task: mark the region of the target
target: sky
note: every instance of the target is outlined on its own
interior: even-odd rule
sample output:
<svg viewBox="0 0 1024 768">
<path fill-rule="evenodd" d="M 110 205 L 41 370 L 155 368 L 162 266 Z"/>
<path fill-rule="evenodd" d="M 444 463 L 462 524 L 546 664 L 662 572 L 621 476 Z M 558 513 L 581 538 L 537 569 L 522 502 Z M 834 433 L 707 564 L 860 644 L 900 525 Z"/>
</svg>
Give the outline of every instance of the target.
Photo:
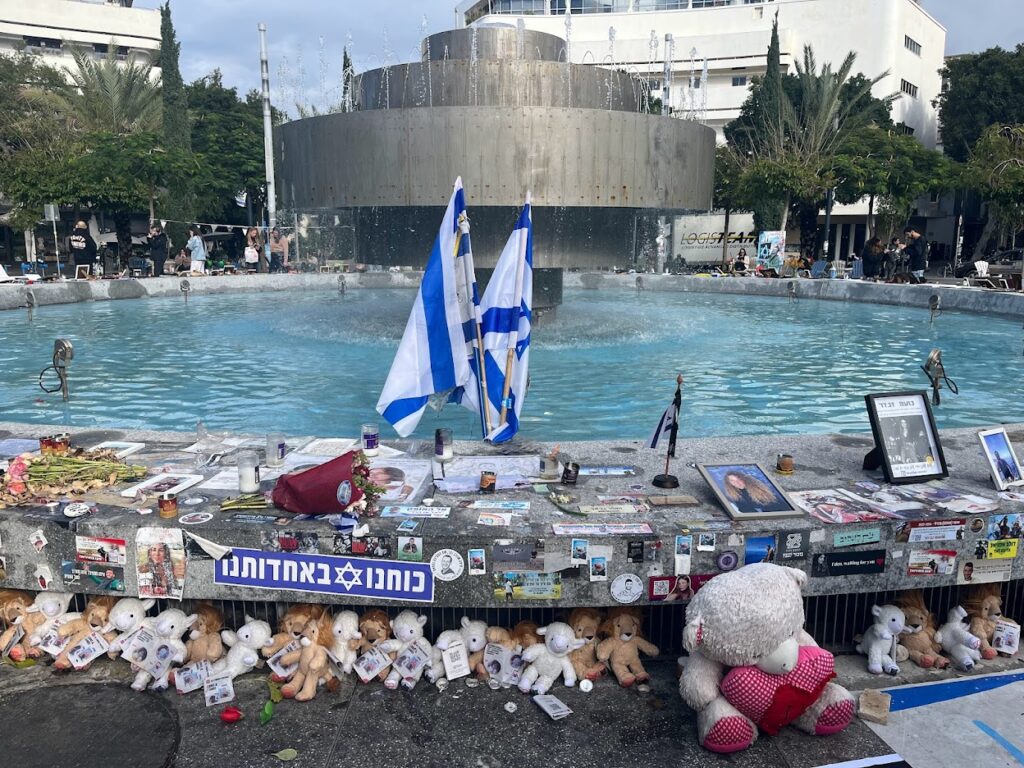
<svg viewBox="0 0 1024 768">
<path fill-rule="evenodd" d="M 271 78 L 275 103 L 338 103 L 342 49 L 349 39 L 356 71 L 417 59 L 422 36 L 456 26 L 453 0 L 224 0 L 171 0 L 173 19 L 182 46 L 181 69 L 187 82 L 220 68 L 226 84 L 243 92 L 259 86 L 257 22 L 267 23 Z M 1021 12 L 1022 0 L 923 0 L 923 5 L 947 30 L 947 55 L 978 51 L 998 45 L 1008 49 L 1024 41 L 1024 16 Z M 135 0 L 135 7 L 156 8 L 162 0 Z"/>
</svg>

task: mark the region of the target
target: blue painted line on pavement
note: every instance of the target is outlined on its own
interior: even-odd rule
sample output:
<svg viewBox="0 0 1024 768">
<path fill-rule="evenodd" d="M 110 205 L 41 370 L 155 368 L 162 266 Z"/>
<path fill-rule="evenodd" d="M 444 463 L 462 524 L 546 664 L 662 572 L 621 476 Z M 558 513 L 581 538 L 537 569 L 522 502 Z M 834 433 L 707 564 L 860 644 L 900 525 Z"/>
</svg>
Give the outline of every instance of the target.
<svg viewBox="0 0 1024 768">
<path fill-rule="evenodd" d="M 991 727 L 980 721 L 976 720 L 972 722 L 984 733 L 991 738 L 1012 756 L 1019 764 L 1024 765 L 1024 751 L 1018 748 Z"/>
<path fill-rule="evenodd" d="M 926 685 L 885 689 L 892 697 L 890 711 L 895 712 L 962 697 L 1002 687 L 1015 682 L 1024 681 L 1024 672 L 1012 674 L 973 678 L 969 678 L 931 685 Z"/>
</svg>

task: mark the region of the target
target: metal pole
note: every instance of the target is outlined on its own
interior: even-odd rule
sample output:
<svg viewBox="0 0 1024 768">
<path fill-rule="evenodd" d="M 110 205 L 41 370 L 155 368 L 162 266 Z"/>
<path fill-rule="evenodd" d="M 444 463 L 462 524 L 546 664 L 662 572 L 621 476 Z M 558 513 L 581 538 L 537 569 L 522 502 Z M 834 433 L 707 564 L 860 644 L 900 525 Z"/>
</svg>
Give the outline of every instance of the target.
<svg viewBox="0 0 1024 768">
<path fill-rule="evenodd" d="M 270 97 L 269 68 L 266 40 L 266 27 L 265 23 L 258 23 L 260 46 L 261 82 L 263 113 L 264 140 L 266 179 L 266 194 L 269 224 L 271 230 L 276 224 L 276 199 L 273 149 L 272 116 Z"/>
<path fill-rule="evenodd" d="M 825 235 L 823 249 L 827 262 L 830 254 L 831 236 L 831 220 L 833 195 L 833 191 L 831 188 L 826 191 L 826 207 L 825 230 Z"/>
<path fill-rule="evenodd" d="M 57 236 L 56 217 L 52 221 L 55 250 L 56 263 L 57 275 L 59 279 L 61 276 L 61 269 L 59 247 Z"/>
<path fill-rule="evenodd" d="M 299 241 L 299 222 L 297 213 L 293 213 L 294 231 L 293 239 L 295 248 L 294 255 L 297 265 L 301 255 Z"/>
</svg>

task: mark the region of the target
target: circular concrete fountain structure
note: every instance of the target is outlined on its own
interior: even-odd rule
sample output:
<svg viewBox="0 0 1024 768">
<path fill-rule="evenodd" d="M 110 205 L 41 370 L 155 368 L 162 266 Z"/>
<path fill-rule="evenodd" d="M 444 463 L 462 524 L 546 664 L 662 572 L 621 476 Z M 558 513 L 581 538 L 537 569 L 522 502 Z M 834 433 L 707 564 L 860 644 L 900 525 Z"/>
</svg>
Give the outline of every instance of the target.
<svg viewBox="0 0 1024 768">
<path fill-rule="evenodd" d="M 423 40 L 421 61 L 368 71 L 356 77 L 353 111 L 296 120 L 277 128 L 278 188 L 284 206 L 303 212 L 352 211 L 356 229 L 358 261 L 391 265 L 423 265 L 455 177 L 463 176 L 473 229 L 473 243 L 478 265 L 492 265 L 507 237 L 527 189 L 533 192 L 536 267 L 629 267 L 637 253 L 654 242 L 657 217 L 711 207 L 715 132 L 698 123 L 647 113 L 646 84 L 622 70 L 565 63 L 564 41 L 554 35 L 511 28 L 494 27 L 441 32 Z"/>
</svg>

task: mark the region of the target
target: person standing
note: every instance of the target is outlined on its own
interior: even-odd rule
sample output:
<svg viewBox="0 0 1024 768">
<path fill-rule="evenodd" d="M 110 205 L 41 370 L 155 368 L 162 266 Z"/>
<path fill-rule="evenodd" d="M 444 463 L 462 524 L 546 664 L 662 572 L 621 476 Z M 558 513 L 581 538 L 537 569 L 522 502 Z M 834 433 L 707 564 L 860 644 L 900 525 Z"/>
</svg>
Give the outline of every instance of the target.
<svg viewBox="0 0 1024 768">
<path fill-rule="evenodd" d="M 259 230 L 255 227 L 250 227 L 247 232 L 243 258 L 244 262 L 244 269 L 247 271 L 258 271 L 260 257 L 263 247 L 259 233 Z"/>
<path fill-rule="evenodd" d="M 186 248 L 189 252 L 191 261 L 190 270 L 192 273 L 205 274 L 205 264 L 207 257 L 206 249 L 202 239 L 201 232 L 198 227 L 190 227 L 188 231 L 189 238 L 186 244 Z"/>
<path fill-rule="evenodd" d="M 91 270 L 97 259 L 97 245 L 84 221 L 78 221 L 69 239 L 76 275 L 78 266 L 89 266 Z"/>
<path fill-rule="evenodd" d="M 271 255 L 270 270 L 271 273 L 287 271 L 289 243 L 287 237 L 283 236 L 278 228 L 276 227 L 272 229 L 270 239 L 270 251 Z"/>
<path fill-rule="evenodd" d="M 153 265 L 153 277 L 159 277 L 164 275 L 164 265 L 168 257 L 169 245 L 167 236 L 163 231 L 161 225 L 154 225 L 150 228 L 148 242 L 150 251 L 150 255 Z"/>
<path fill-rule="evenodd" d="M 926 248 L 926 242 L 919 232 L 912 227 L 908 226 L 904 232 L 907 238 L 907 244 L 905 248 L 905 254 L 909 260 L 909 268 L 914 277 L 923 282 L 925 269 L 927 265 Z"/>
</svg>

